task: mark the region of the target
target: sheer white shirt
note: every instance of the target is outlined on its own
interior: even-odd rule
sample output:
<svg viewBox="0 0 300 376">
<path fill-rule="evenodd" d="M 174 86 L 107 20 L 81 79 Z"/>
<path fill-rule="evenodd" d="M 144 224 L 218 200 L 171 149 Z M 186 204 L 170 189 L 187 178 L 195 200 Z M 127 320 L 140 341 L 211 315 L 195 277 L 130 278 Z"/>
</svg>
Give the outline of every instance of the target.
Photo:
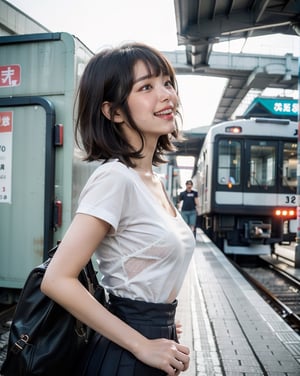
<svg viewBox="0 0 300 376">
<path fill-rule="evenodd" d="M 84 213 L 102 219 L 111 225 L 111 230 L 95 252 L 100 271 L 103 276 L 102 282 L 107 290 L 117 296 L 156 303 L 169 303 L 176 299 L 184 279 L 195 245 L 195 240 L 192 232 L 175 207 L 176 216 L 170 215 L 160 204 L 134 169 L 128 167 L 116 160 L 112 160 L 100 165 L 90 177 L 81 193 L 77 213 Z"/>
</svg>

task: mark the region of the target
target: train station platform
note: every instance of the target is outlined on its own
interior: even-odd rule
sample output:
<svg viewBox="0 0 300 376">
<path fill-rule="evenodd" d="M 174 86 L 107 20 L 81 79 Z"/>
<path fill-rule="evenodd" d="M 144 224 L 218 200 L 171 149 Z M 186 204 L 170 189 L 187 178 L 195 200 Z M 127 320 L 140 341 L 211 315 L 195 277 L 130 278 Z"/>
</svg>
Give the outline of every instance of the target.
<svg viewBox="0 0 300 376">
<path fill-rule="evenodd" d="M 182 374 L 186 376 L 234 376 L 243 375 L 300 376 L 300 336 L 292 329 L 282 319 L 263 299 L 234 267 L 221 251 L 202 233 L 197 232 L 197 245 L 182 289 L 180 293 L 177 317 L 183 324 L 183 333 L 179 341 L 189 346 L 191 350 L 191 362 L 189 370 Z"/>
</svg>

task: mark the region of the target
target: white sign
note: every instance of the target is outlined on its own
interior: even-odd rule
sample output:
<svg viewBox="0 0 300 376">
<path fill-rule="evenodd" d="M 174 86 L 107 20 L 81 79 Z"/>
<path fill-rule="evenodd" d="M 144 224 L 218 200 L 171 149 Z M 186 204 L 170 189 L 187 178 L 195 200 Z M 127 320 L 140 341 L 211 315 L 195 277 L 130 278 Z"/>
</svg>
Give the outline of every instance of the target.
<svg viewBox="0 0 300 376">
<path fill-rule="evenodd" d="M 0 112 L 0 203 L 11 203 L 11 192 L 12 170 L 12 143 L 13 121 L 13 111 Z"/>
</svg>

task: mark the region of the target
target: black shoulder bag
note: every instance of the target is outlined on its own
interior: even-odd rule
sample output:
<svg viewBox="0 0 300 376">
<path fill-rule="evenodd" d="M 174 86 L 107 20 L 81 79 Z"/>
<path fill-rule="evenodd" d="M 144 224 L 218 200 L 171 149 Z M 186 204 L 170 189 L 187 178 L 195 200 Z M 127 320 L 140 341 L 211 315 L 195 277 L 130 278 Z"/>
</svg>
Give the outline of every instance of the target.
<svg viewBox="0 0 300 376">
<path fill-rule="evenodd" d="M 30 273 L 21 292 L 11 325 L 6 358 L 1 369 L 1 375 L 8 376 L 30 376 L 40 375 L 47 376 L 59 374 L 66 376 L 74 374 L 74 368 L 92 334 L 92 330 L 75 318 L 67 311 L 41 292 L 40 287 L 45 272 L 57 247 L 57 246 L 49 252 L 49 258 L 42 264 L 34 268 Z M 96 298 L 99 302 L 105 305 L 105 291 L 98 282 L 91 260 L 80 273 L 79 280 Z"/>
</svg>

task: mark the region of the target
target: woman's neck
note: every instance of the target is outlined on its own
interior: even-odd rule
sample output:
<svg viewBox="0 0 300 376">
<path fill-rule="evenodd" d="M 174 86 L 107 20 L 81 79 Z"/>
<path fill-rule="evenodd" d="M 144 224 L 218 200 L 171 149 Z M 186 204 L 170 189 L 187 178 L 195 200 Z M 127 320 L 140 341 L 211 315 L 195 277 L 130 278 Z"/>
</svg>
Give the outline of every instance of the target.
<svg viewBox="0 0 300 376">
<path fill-rule="evenodd" d="M 135 166 L 134 168 L 138 173 L 146 175 L 153 175 L 152 154 L 150 159 L 150 157 L 145 157 L 141 159 L 135 159 L 134 162 Z"/>
<path fill-rule="evenodd" d="M 148 174 L 153 174 L 153 170 L 151 165 L 150 167 L 134 167 L 134 169 L 138 172 Z"/>
</svg>

